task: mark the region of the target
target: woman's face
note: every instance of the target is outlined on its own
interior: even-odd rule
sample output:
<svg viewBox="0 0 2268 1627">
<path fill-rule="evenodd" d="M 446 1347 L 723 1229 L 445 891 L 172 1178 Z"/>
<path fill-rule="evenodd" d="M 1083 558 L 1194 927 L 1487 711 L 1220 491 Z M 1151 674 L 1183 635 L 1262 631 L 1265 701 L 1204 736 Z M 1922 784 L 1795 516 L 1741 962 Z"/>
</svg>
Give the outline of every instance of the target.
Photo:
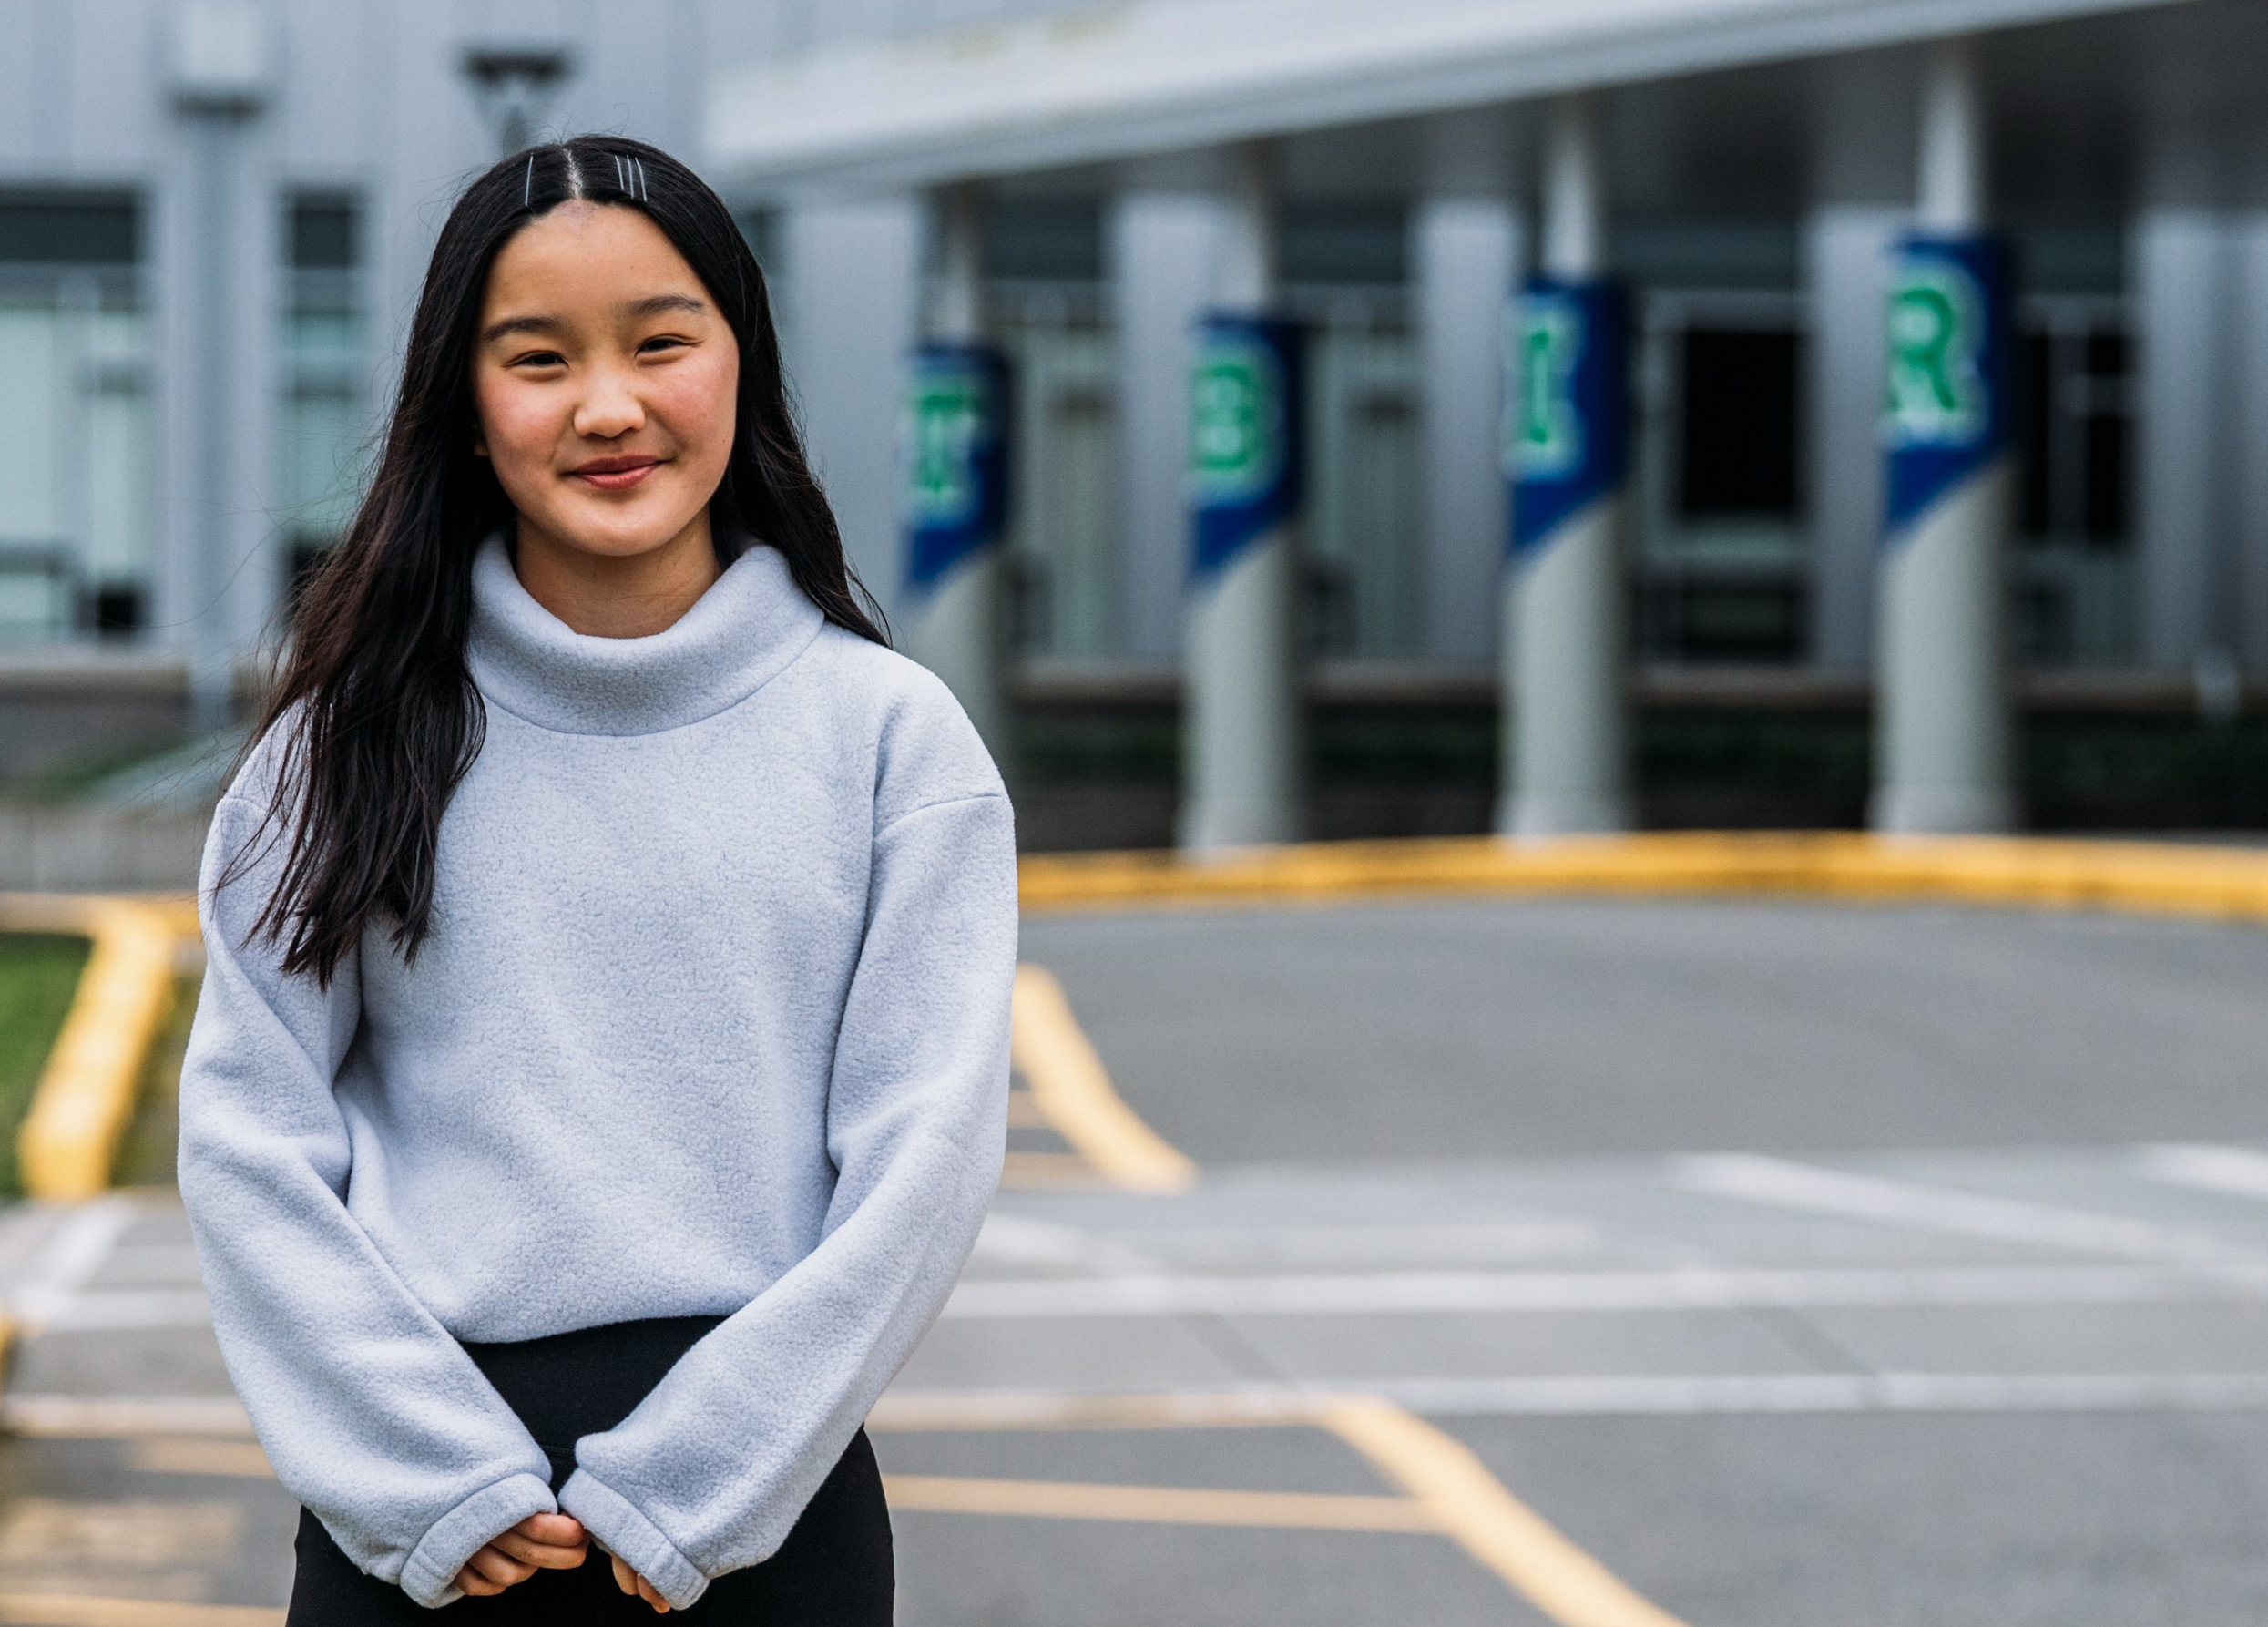
<svg viewBox="0 0 2268 1627">
<path fill-rule="evenodd" d="M 668 544 L 700 519 L 727 467 L 735 431 L 739 357 L 735 336 L 692 269 L 651 220 L 634 209 L 573 201 L 561 204 L 520 230 L 498 253 L 487 279 L 474 360 L 478 454 L 488 458 L 522 522 L 555 547 L 618 558 L 642 554 Z"/>
</svg>

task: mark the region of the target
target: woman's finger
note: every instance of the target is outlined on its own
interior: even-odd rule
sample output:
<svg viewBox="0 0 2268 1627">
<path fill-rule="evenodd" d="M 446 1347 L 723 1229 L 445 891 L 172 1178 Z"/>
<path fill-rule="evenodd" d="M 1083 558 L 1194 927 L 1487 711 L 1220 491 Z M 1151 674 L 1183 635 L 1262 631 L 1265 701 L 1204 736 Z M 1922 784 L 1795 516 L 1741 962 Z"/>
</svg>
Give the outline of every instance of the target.
<svg viewBox="0 0 2268 1627">
<path fill-rule="evenodd" d="M 482 1574 L 503 1586 L 514 1585 L 533 1574 L 535 1568 L 514 1558 L 493 1544 L 482 1547 L 467 1563 Z"/>
<path fill-rule="evenodd" d="M 587 1534 L 578 1520 L 571 1516 L 559 1513 L 539 1512 L 522 1520 L 511 1529 L 535 1542 L 561 1547 L 579 1547 L 587 1541 Z"/>
<path fill-rule="evenodd" d="M 515 1528 L 499 1535 L 492 1544 L 516 1560 L 538 1568 L 577 1569 L 584 1561 L 587 1550 L 581 1545 L 567 1546 L 533 1540 Z"/>
<path fill-rule="evenodd" d="M 504 1585 L 491 1581 L 474 1568 L 470 1561 L 459 1571 L 454 1584 L 469 1596 L 490 1596 L 504 1591 Z"/>
<path fill-rule="evenodd" d="M 621 1558 L 609 1554 L 615 1581 L 621 1591 L 627 1595 L 639 1596 L 639 1577 Z"/>
<path fill-rule="evenodd" d="M 639 1594 L 659 1613 L 666 1613 L 672 1608 L 655 1586 L 641 1576 L 637 1577 Z"/>
</svg>

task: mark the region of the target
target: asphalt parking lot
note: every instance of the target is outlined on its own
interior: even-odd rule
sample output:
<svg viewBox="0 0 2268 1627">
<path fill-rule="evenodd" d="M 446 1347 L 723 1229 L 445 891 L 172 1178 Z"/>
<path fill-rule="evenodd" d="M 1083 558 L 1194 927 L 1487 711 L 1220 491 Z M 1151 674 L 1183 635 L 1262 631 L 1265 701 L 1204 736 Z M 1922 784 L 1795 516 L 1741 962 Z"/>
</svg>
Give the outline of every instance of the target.
<svg viewBox="0 0 2268 1627">
<path fill-rule="evenodd" d="M 1521 902 L 1036 918 L 1023 955 L 1060 980 L 1078 1034 L 1020 1030 L 1010 1177 L 961 1291 L 873 1419 L 894 1502 L 906 1627 L 1132 1627 L 1136 1623 L 1564 1622 L 1568 1627 L 1777 1627 L 1781 1623 L 2252 1623 L 2268 1604 L 2268 932 L 2080 916 L 1729 903 Z M 213 1352 L 177 1208 L 151 1191 L 75 1213 L 0 1219 L 0 1271 L 32 1332 L 8 1379 L 0 1468 L 0 1622 L 251 1627 L 281 1619 L 292 1509 L 246 1438 Z M 1098 1059 L 1117 1108 L 1078 1074 Z"/>
</svg>

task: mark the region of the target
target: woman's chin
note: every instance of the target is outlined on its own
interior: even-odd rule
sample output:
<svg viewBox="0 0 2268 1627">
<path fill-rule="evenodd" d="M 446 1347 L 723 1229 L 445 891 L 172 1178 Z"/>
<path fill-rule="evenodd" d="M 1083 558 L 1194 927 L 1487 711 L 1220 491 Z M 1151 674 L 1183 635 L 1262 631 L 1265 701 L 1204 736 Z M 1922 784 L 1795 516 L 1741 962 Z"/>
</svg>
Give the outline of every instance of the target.
<svg viewBox="0 0 2268 1627">
<path fill-rule="evenodd" d="M 631 512 L 608 505 L 600 512 L 572 512 L 544 517 L 537 521 L 538 527 L 558 545 L 575 551 L 614 558 L 630 558 L 663 548 L 684 532 L 688 518 L 672 514 L 648 515 Z"/>
</svg>

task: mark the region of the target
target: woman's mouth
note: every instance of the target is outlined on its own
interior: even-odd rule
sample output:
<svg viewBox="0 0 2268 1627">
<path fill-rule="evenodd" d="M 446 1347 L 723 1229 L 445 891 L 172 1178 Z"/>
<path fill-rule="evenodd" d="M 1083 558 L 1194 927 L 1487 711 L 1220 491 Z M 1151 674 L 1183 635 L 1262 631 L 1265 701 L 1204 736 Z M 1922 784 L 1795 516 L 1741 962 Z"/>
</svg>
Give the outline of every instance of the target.
<svg viewBox="0 0 2268 1627">
<path fill-rule="evenodd" d="M 570 471 L 571 477 L 579 479 L 602 491 L 616 492 L 634 488 L 660 466 L 661 459 L 648 455 L 622 455 L 595 459 Z"/>
</svg>

